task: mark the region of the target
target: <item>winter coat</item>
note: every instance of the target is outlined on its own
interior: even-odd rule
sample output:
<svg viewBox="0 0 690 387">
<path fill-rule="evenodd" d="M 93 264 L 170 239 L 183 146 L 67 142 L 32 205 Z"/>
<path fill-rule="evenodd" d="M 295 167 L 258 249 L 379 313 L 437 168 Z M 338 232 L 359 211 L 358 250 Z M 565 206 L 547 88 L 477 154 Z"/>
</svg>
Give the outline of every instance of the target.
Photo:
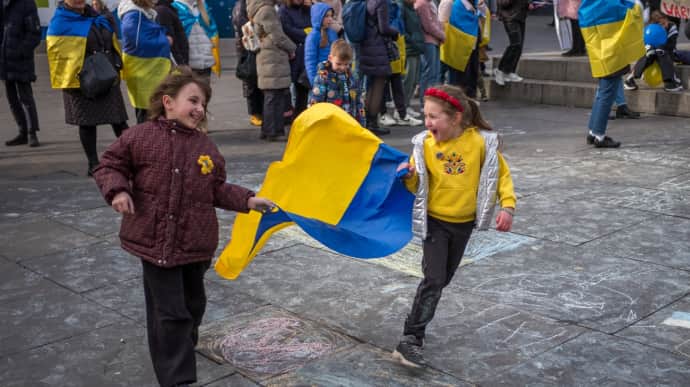
<svg viewBox="0 0 690 387">
<path fill-rule="evenodd" d="M 1 0 L 0 7 L 0 18 L 2 25 L 0 31 L 0 80 L 31 82 L 36 80 L 34 57 L 34 50 L 41 41 L 41 30 L 35 0 Z"/>
<path fill-rule="evenodd" d="M 104 124 L 121 123 L 126 122 L 128 118 L 126 109 L 120 88 L 119 81 L 105 94 L 92 99 L 85 97 L 78 88 L 63 89 L 63 99 L 65 114 L 65 123 L 74 125 L 91 126 Z M 86 40 L 85 56 L 95 51 L 106 51 L 110 56 L 111 63 L 121 65 L 121 59 L 113 46 L 113 32 L 94 23 L 91 27 Z M 98 13 L 87 4 L 84 9 L 83 14 L 92 17 L 97 17 Z M 114 32 L 114 25 L 110 27 Z M 63 8 L 63 3 L 58 6 Z"/>
<path fill-rule="evenodd" d="M 508 22 L 512 21 L 521 22 L 525 23 L 528 13 L 530 0 L 499 0 L 498 3 L 497 10 L 498 18 L 503 22 Z M 502 2 L 506 3 L 502 7 Z"/>
<path fill-rule="evenodd" d="M 557 13 L 559 18 L 567 18 L 573 20 L 578 20 L 578 11 L 582 0 L 559 0 L 558 4 Z"/>
<path fill-rule="evenodd" d="M 127 192 L 133 199 L 135 214 L 123 214 L 119 236 L 123 249 L 157 266 L 171 267 L 201 261 L 211 260 L 218 245 L 218 224 L 214 207 L 248 213 L 247 200 L 255 193 L 239 186 L 226 183 L 225 159 L 208 136 L 195 129 L 187 128 L 174 121 L 161 118 L 138 125 L 129 129 L 107 149 L 94 173 L 94 178 L 108 205 L 119 192 Z"/>
<path fill-rule="evenodd" d="M 408 57 L 413 56 L 419 56 L 424 54 L 424 33 L 422 29 L 419 16 L 415 10 L 413 4 L 409 4 L 404 1 L 401 7 L 402 11 L 402 17 L 405 27 L 405 31 L 404 35 L 405 39 L 406 54 Z"/>
<path fill-rule="evenodd" d="M 304 65 L 308 81 L 312 86 L 317 70 L 318 64 L 327 60 L 330 52 L 330 47 L 333 42 L 338 39 L 337 33 L 330 28 L 326 29 L 327 37 L 328 41 L 326 47 L 320 47 L 322 21 L 327 12 L 333 8 L 324 3 L 314 3 L 311 8 L 311 23 L 312 29 L 306 38 L 305 47 L 305 54 Z"/>
<path fill-rule="evenodd" d="M 364 74 L 377 77 L 386 77 L 392 74 L 386 47 L 388 42 L 392 40 L 397 40 L 399 32 L 390 26 L 388 0 L 366 0 L 367 6 L 367 17 L 366 24 L 367 28 L 366 37 L 360 44 L 360 71 Z"/>
<path fill-rule="evenodd" d="M 289 88 L 291 83 L 289 58 L 296 51 L 296 46 L 284 32 L 274 6 L 275 0 L 248 0 L 247 9 L 248 17 L 253 21 L 255 32 L 260 40 L 260 49 L 256 57 L 258 80 L 257 84 L 260 89 L 264 90 Z"/>
<path fill-rule="evenodd" d="M 291 81 L 297 84 L 300 73 L 304 70 L 304 46 L 308 31 L 311 29 L 310 7 L 302 5 L 298 6 L 292 5 L 281 5 L 278 11 L 282 27 L 285 33 L 293 42 L 297 46 L 294 59 L 290 61 L 291 71 Z"/>
<path fill-rule="evenodd" d="M 445 32 L 443 26 L 439 20 L 437 6 L 430 0 L 416 0 L 414 6 L 419 16 L 422 29 L 424 33 L 424 39 L 425 43 L 429 43 L 438 46 L 445 41 Z"/>
<path fill-rule="evenodd" d="M 171 37 L 173 41 L 171 48 L 171 51 L 177 65 L 187 65 L 189 62 L 189 43 L 183 27 L 181 23 L 176 9 L 172 5 L 172 0 L 158 0 L 157 4 L 155 7 L 157 14 L 157 22 L 166 29 L 167 35 Z"/>
<path fill-rule="evenodd" d="M 309 94 L 309 106 L 321 102 L 325 102 L 332 103 L 340 107 L 354 118 L 364 127 L 366 123 L 364 104 L 362 92 L 358 78 L 349 69 L 344 73 L 338 73 L 332 70 L 331 62 L 327 61 L 319 63 L 317 70 L 317 74 L 313 80 L 313 86 Z"/>
</svg>

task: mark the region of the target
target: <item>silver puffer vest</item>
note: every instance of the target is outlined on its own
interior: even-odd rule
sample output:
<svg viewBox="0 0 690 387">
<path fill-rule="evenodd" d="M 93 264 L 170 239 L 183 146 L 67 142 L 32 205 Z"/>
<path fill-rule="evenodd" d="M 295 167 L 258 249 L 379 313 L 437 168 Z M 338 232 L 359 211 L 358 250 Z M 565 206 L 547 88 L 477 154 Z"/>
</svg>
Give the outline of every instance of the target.
<svg viewBox="0 0 690 387">
<path fill-rule="evenodd" d="M 480 131 L 485 143 L 485 153 L 484 162 L 481 168 L 477 198 L 477 203 L 475 227 L 479 230 L 486 230 L 490 226 L 496 203 L 499 171 L 498 153 L 501 143 L 501 139 L 497 132 Z M 424 141 L 428 134 L 426 130 L 412 137 L 413 150 L 412 154 L 414 158 L 416 172 L 419 178 L 412 216 L 413 234 L 425 240 L 427 233 L 427 209 L 429 184 L 424 155 Z"/>
</svg>

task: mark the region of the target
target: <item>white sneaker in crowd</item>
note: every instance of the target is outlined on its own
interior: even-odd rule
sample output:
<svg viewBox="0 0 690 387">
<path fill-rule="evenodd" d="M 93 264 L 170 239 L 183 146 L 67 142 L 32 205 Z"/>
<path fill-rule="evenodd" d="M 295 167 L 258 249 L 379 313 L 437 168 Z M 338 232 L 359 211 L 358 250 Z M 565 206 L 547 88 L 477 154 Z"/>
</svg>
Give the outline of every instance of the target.
<svg viewBox="0 0 690 387">
<path fill-rule="evenodd" d="M 506 81 L 511 82 L 522 82 L 524 79 L 518 75 L 519 74 L 513 72 L 507 75 Z"/>
<path fill-rule="evenodd" d="M 494 79 L 497 84 L 501 86 L 505 86 L 506 79 L 506 74 L 505 74 L 500 70 L 497 68 L 495 69 L 494 70 Z"/>
<path fill-rule="evenodd" d="M 419 119 L 415 118 L 410 115 L 406 115 L 405 119 L 401 119 L 397 111 L 395 111 L 393 117 L 396 121 L 396 125 L 403 126 L 411 126 L 409 127 L 421 126 L 423 123 L 423 121 Z"/>
<path fill-rule="evenodd" d="M 422 115 L 421 114 L 410 107 L 407 107 L 406 112 L 407 116 L 410 116 L 414 118 L 418 118 Z"/>
<path fill-rule="evenodd" d="M 385 113 L 380 116 L 379 121 L 379 125 L 385 127 L 392 126 L 396 125 L 397 122 L 389 113 Z"/>
</svg>

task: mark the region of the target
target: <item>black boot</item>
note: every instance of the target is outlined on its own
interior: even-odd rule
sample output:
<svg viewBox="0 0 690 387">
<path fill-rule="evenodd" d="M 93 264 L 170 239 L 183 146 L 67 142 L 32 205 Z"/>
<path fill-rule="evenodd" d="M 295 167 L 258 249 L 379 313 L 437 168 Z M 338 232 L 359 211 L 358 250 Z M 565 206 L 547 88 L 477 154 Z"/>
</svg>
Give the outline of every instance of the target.
<svg viewBox="0 0 690 387">
<path fill-rule="evenodd" d="M 11 146 L 26 145 L 28 142 L 28 136 L 26 131 L 22 130 L 21 129 L 19 135 L 14 138 L 11 140 L 5 142 L 6 147 L 7 146 Z"/>
<path fill-rule="evenodd" d="M 36 130 L 32 130 L 29 134 L 29 146 L 32 147 L 36 147 L 40 146 L 40 144 L 37 137 Z"/>
<path fill-rule="evenodd" d="M 616 108 L 615 118 L 623 118 L 636 119 L 640 118 L 640 113 L 638 112 L 633 111 L 626 105 L 621 105 Z"/>
</svg>

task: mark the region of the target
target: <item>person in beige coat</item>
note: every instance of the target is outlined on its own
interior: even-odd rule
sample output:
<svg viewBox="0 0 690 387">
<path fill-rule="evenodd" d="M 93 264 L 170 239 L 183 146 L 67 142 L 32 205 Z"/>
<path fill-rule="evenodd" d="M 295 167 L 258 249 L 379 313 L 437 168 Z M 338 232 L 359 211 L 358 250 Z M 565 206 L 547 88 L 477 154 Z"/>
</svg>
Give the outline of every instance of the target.
<svg viewBox="0 0 690 387">
<path fill-rule="evenodd" d="M 284 140 L 284 118 L 283 114 L 287 109 L 290 99 L 289 89 L 291 81 L 289 60 L 293 58 L 295 54 L 296 46 L 284 32 L 279 18 L 275 8 L 276 0 L 247 0 L 247 12 L 249 19 L 253 22 L 255 31 L 260 40 L 260 49 L 256 57 L 258 80 L 258 86 L 262 91 L 264 95 L 263 121 L 261 131 L 261 138 L 269 141 Z"/>
</svg>

